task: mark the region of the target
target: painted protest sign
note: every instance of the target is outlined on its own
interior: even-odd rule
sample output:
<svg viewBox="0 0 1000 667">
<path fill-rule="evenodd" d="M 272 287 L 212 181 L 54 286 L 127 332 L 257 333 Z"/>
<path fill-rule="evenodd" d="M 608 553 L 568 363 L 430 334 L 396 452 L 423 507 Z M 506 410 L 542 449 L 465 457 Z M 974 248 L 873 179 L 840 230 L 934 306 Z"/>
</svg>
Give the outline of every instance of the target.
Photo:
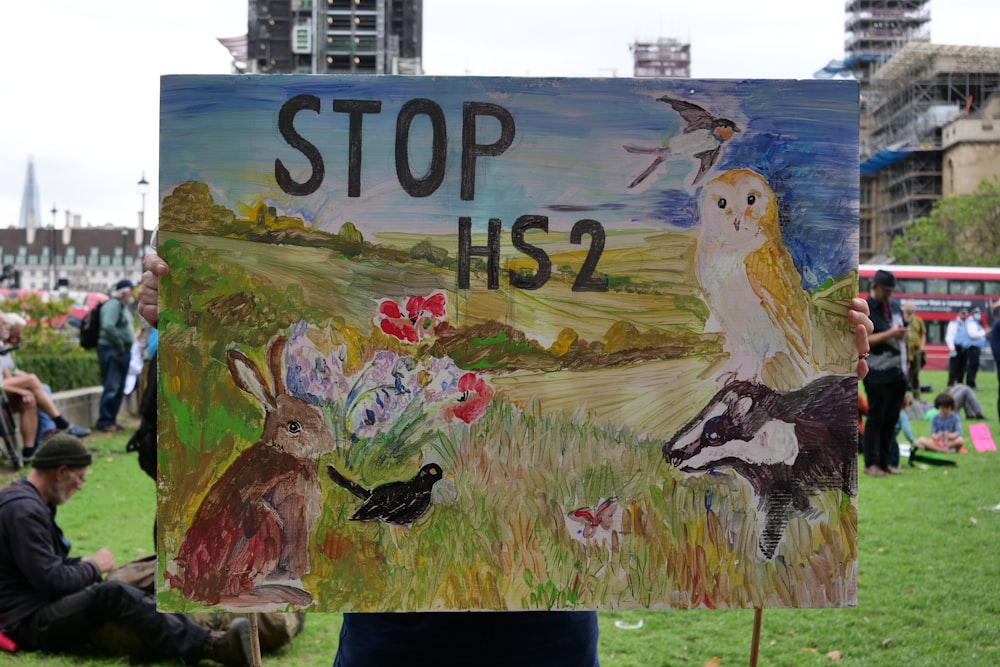
<svg viewBox="0 0 1000 667">
<path fill-rule="evenodd" d="M 844 314 L 857 289 L 857 87 L 853 82 L 423 78 L 278 76 L 242 77 L 170 76 L 161 81 L 160 253 L 172 267 L 160 291 L 160 608 L 305 609 L 322 611 L 853 606 L 856 594 L 856 354 Z"/>
</svg>

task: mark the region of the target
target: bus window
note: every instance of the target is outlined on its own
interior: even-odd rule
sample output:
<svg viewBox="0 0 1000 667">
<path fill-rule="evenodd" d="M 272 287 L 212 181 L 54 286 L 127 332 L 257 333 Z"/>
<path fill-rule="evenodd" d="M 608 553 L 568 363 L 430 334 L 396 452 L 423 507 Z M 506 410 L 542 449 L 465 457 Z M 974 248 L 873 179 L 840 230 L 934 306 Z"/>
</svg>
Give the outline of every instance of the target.
<svg viewBox="0 0 1000 667">
<path fill-rule="evenodd" d="M 948 322 L 942 321 L 925 321 L 927 330 L 926 339 L 926 344 L 945 344 L 945 334 Z"/>
<path fill-rule="evenodd" d="M 897 278 L 897 288 L 895 291 L 899 293 L 914 294 L 924 294 L 925 285 L 923 279 L 903 278 Z"/>
<path fill-rule="evenodd" d="M 985 283 L 985 288 L 984 293 L 988 296 L 1000 296 L 1000 282 L 987 280 Z"/>
<path fill-rule="evenodd" d="M 931 278 L 927 280 L 927 294 L 944 295 L 949 293 L 947 285 L 948 285 L 947 279 L 941 279 Z"/>
<path fill-rule="evenodd" d="M 983 295 L 983 285 L 982 281 L 976 280 L 959 280 L 953 279 L 949 281 L 949 294 L 967 296 Z"/>
<path fill-rule="evenodd" d="M 859 280 L 859 294 L 864 295 L 869 295 L 871 288 L 871 279 L 866 277 L 860 277 Z"/>
</svg>

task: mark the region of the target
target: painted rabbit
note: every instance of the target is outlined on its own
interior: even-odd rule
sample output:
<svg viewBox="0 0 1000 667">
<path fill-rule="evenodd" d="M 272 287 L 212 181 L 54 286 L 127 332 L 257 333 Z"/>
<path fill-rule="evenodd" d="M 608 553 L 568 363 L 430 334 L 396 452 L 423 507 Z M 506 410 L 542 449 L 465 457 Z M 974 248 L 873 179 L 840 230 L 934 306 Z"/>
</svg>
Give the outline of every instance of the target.
<svg viewBox="0 0 1000 667">
<path fill-rule="evenodd" d="M 167 566 L 166 581 L 191 599 L 205 604 L 246 607 L 308 606 L 313 597 L 301 587 L 301 577 L 309 571 L 309 533 L 318 518 L 322 502 L 321 489 L 313 461 L 331 446 L 332 436 L 319 408 L 287 393 L 281 370 L 286 337 L 275 337 L 266 350 L 267 368 L 274 385 L 273 392 L 257 366 L 244 353 L 230 349 L 226 362 L 236 386 L 256 398 L 266 412 L 261 440 L 245 450 L 213 485 L 199 506 L 175 559 Z"/>
</svg>

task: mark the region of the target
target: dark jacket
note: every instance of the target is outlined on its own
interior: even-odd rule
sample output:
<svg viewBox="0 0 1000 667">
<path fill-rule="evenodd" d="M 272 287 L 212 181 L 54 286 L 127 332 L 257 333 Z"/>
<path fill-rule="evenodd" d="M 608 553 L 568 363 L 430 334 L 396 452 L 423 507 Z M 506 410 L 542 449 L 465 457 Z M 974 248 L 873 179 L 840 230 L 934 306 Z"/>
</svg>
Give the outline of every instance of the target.
<svg viewBox="0 0 1000 667">
<path fill-rule="evenodd" d="M 905 340 L 892 339 L 870 347 L 871 355 L 868 360 L 869 372 L 864 381 L 868 384 L 875 384 L 891 382 L 906 381 L 904 363 L 906 352 L 905 347 Z M 897 301 L 892 299 L 886 304 L 881 304 L 871 296 L 867 300 L 870 311 L 870 317 L 874 326 L 873 333 L 880 333 L 903 324 L 903 318 L 901 309 Z"/>
<path fill-rule="evenodd" d="M 999 368 L 1000 366 L 1000 316 L 998 316 L 992 327 L 990 335 L 990 344 L 993 357 Z"/>
<path fill-rule="evenodd" d="M 46 504 L 38 490 L 24 478 L 0 491 L 0 628 L 8 627 L 58 599 L 81 590 L 93 583 L 102 580 L 100 570 L 94 562 L 69 557 L 70 545 L 55 522 L 56 507 Z"/>
</svg>

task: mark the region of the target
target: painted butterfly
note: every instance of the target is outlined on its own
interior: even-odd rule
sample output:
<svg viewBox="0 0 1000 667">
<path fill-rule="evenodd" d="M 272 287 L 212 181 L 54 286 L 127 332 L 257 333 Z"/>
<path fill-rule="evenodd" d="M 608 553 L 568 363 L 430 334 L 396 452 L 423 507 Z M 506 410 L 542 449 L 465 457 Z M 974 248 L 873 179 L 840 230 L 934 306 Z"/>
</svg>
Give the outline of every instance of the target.
<svg viewBox="0 0 1000 667">
<path fill-rule="evenodd" d="M 614 513 L 617 508 L 617 498 L 613 496 L 604 501 L 593 511 L 589 508 L 581 508 L 573 510 L 568 515 L 570 519 L 584 524 L 582 532 L 584 539 L 592 538 L 598 528 L 602 528 L 606 530 L 610 530 L 612 526 L 612 522 Z"/>
</svg>

